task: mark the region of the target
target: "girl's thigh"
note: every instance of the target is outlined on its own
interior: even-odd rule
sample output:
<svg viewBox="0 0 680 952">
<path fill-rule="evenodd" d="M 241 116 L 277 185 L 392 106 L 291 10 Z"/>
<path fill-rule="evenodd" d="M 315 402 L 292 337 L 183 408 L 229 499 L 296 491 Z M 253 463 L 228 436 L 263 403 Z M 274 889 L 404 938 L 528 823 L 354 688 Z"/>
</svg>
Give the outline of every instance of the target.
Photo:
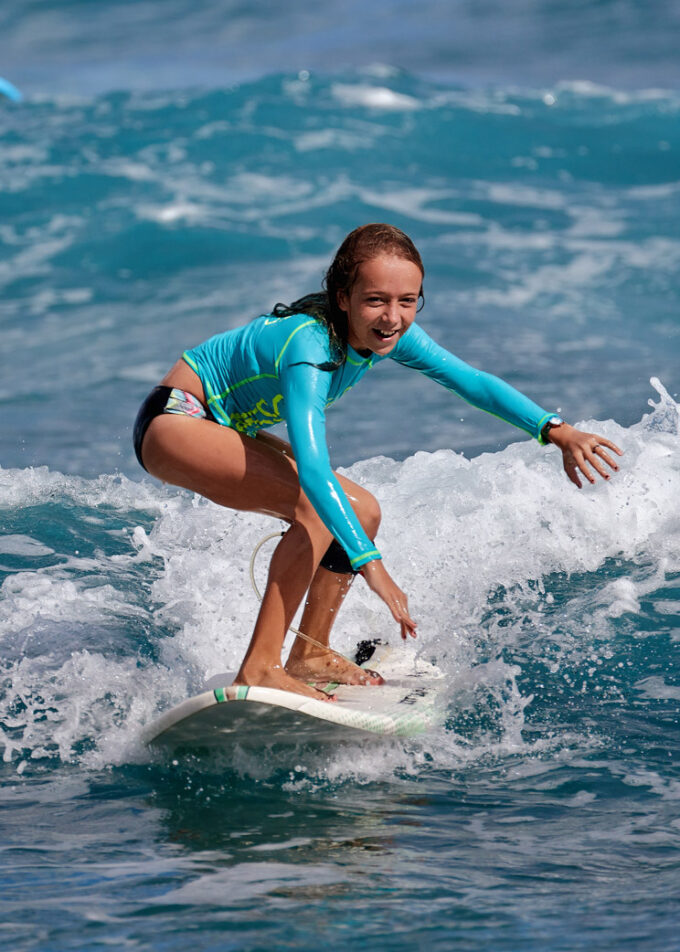
<svg viewBox="0 0 680 952">
<path fill-rule="evenodd" d="M 142 450 L 145 466 L 150 473 L 161 480 L 196 492 L 226 507 L 275 515 L 290 523 L 302 522 L 308 525 L 321 521 L 300 486 L 296 463 L 288 444 L 281 440 L 255 439 L 212 421 L 173 414 L 162 414 L 153 419 L 145 435 Z M 380 507 L 372 494 L 345 476 L 335 474 L 366 532 L 374 539 L 380 523 Z"/>
<path fill-rule="evenodd" d="M 290 522 L 296 519 L 302 494 L 294 462 L 267 444 L 209 420 L 197 419 L 177 414 L 161 414 L 152 420 L 144 437 L 142 448 L 144 463 L 149 473 L 162 481 L 194 491 L 225 507 L 271 514 Z"/>
</svg>

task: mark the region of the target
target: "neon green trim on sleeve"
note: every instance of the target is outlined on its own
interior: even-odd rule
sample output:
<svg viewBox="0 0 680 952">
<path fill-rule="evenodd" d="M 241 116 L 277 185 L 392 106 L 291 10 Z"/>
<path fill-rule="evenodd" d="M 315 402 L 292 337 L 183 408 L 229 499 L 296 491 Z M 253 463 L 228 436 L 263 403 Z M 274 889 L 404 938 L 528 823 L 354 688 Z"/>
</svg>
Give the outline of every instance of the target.
<svg viewBox="0 0 680 952">
<path fill-rule="evenodd" d="M 367 562 L 374 560 L 381 560 L 382 558 L 379 550 L 375 549 L 349 560 L 352 568 L 357 569 Z"/>
<path fill-rule="evenodd" d="M 542 436 L 542 431 L 543 427 L 548 420 L 558 415 L 554 413 L 546 413 L 538 422 L 535 436 L 540 445 L 544 446 L 548 445 L 549 441 L 545 441 Z"/>
</svg>

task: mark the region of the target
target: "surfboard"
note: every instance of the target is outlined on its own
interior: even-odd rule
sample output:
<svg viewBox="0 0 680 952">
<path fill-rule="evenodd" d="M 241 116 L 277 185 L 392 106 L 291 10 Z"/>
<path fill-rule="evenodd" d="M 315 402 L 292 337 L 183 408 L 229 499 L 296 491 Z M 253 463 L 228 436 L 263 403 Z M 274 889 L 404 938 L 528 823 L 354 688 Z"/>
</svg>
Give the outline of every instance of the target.
<svg viewBox="0 0 680 952">
<path fill-rule="evenodd" d="M 446 683 L 442 672 L 433 664 L 420 658 L 403 646 L 396 648 L 380 642 L 362 642 L 358 647 L 357 659 L 381 671 L 385 684 L 373 686 L 331 685 L 325 690 L 336 695 L 338 701 L 329 703 L 290 692 L 264 687 L 234 686 L 231 673 L 218 674 L 210 679 L 202 692 L 183 701 L 163 714 L 145 730 L 143 740 L 149 746 L 191 750 L 222 748 L 239 745 L 243 749 L 262 749 L 273 745 L 280 746 L 390 737 L 409 737 L 424 733 L 440 720 L 440 699 Z"/>
</svg>

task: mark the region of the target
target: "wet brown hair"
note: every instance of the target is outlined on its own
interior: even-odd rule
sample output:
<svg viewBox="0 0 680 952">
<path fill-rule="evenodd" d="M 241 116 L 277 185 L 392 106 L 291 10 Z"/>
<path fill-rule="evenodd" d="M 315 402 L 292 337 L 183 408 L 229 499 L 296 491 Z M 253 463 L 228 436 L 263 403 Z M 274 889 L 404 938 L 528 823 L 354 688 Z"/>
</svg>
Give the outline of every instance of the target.
<svg viewBox="0 0 680 952">
<path fill-rule="evenodd" d="M 413 242 L 404 232 L 392 225 L 381 223 L 371 223 L 359 227 L 347 235 L 338 250 L 323 280 L 324 292 L 309 294 L 289 305 L 277 304 L 271 312 L 276 316 L 284 317 L 297 313 L 305 313 L 320 319 L 328 326 L 331 342 L 339 347 L 342 356 L 337 363 L 342 363 L 346 353 L 348 334 L 347 314 L 338 305 L 338 292 L 349 294 L 357 278 L 360 265 L 382 255 L 393 255 L 412 262 L 417 266 L 424 278 L 425 271 L 421 257 Z M 422 283 L 419 294 L 421 301 L 419 309 L 425 304 Z"/>
</svg>

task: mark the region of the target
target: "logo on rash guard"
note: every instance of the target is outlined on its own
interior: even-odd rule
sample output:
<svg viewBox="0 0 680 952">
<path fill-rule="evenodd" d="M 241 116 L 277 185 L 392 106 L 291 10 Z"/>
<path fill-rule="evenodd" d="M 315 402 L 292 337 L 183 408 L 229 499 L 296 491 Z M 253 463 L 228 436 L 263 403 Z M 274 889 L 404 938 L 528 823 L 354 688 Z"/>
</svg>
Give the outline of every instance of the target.
<svg viewBox="0 0 680 952">
<path fill-rule="evenodd" d="M 284 421 L 279 411 L 280 404 L 283 399 L 283 395 L 279 394 L 274 397 L 270 406 L 264 398 L 259 401 L 253 409 L 245 411 L 232 413 L 230 418 L 233 426 L 238 430 L 249 434 L 263 427 L 268 427 Z"/>
</svg>

